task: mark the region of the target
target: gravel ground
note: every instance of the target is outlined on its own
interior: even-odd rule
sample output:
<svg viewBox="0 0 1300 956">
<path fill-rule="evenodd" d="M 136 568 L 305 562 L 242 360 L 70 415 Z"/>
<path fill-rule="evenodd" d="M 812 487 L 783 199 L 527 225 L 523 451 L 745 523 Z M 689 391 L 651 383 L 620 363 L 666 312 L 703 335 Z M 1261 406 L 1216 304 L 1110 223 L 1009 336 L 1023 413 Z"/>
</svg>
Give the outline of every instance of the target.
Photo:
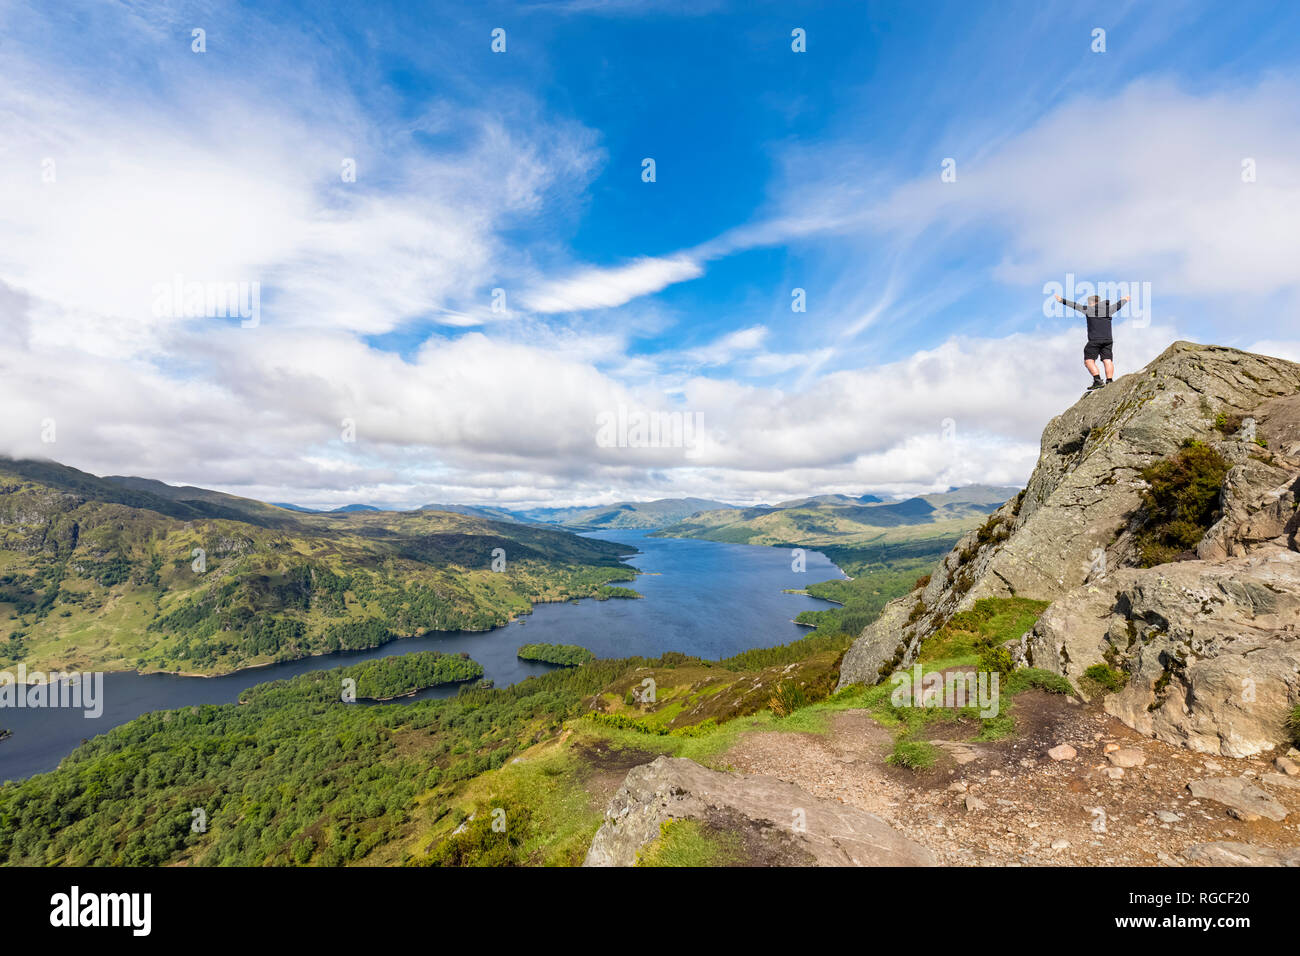
<svg viewBox="0 0 1300 956">
<path fill-rule="evenodd" d="M 1279 783 L 1272 756 L 1248 759 L 1210 757 L 1141 737 L 1099 708 L 1032 690 L 1017 698 L 1017 737 L 993 743 L 964 743 L 971 730 L 955 723 L 933 728 L 928 736 L 945 754 L 935 767 L 918 773 L 885 764 L 894 736 L 862 710 L 834 714 L 826 734 L 756 732 L 745 735 L 720 762 L 739 771 L 768 774 L 797 784 L 819 796 L 839 800 L 879 815 L 904 834 L 930 848 L 945 865 L 1188 865 L 1182 851 L 1193 845 L 1213 841 L 1228 841 L 1280 848 L 1300 847 L 1300 777 L 1289 777 L 1295 788 Z M 1290 811 L 1282 823 L 1249 813 L 1236 814 L 1224 803 L 1192 797 L 1187 785 L 1195 779 L 1244 777 Z M 1072 759 L 1053 760 L 1046 752 L 1065 743 L 1077 752 Z M 1115 768 L 1114 751 L 1123 752 L 1119 762 L 1143 760 L 1140 766 Z"/>
</svg>

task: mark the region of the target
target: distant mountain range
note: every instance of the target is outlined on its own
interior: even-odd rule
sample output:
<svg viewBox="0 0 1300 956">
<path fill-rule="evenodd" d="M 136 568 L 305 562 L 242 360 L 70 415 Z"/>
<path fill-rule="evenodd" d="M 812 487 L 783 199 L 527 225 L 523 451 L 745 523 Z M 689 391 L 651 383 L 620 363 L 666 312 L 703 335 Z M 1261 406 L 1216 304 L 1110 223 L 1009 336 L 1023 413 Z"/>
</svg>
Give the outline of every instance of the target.
<svg viewBox="0 0 1300 956">
<path fill-rule="evenodd" d="M 640 502 L 620 502 L 608 505 L 518 509 L 510 509 L 492 506 L 436 503 L 425 505 L 415 510 L 453 513 L 490 520 L 527 524 L 553 525 L 574 530 L 629 529 L 651 529 L 673 524 L 700 512 L 731 509 L 736 506 L 714 500 L 688 497 Z M 368 505 L 352 504 L 330 510 L 312 509 L 288 503 L 277 503 L 276 507 L 307 514 L 337 514 L 387 510 Z M 140 479 L 121 479 L 127 481 L 144 481 Z"/>
<path fill-rule="evenodd" d="M 1020 490 L 1016 488 L 973 485 L 941 493 L 918 496 L 899 501 L 887 501 L 875 496 L 824 495 L 767 505 L 701 512 L 657 532 L 658 536 L 702 538 L 707 540 L 764 545 L 856 545 L 907 541 L 958 533 L 973 527 Z"/>
<path fill-rule="evenodd" d="M 288 503 L 279 503 L 273 502 L 273 506 L 301 513 L 310 514 L 339 514 L 361 512 L 376 512 L 386 510 L 374 506 L 362 504 L 351 504 L 328 510 L 312 509 Z"/>
<path fill-rule="evenodd" d="M 716 500 L 692 497 L 623 502 L 594 506 L 518 508 L 442 503 L 427 504 L 416 510 L 443 512 L 512 523 L 553 525 L 572 530 L 587 531 L 611 529 L 662 529 L 665 536 L 688 536 L 758 544 L 771 543 L 774 536 L 781 544 L 818 532 L 837 537 L 856 534 L 866 528 L 892 528 L 921 525 L 943 525 L 955 521 L 964 523 L 949 530 L 963 530 L 969 519 L 987 514 L 1019 490 L 974 485 L 937 494 L 892 501 L 872 493 L 855 496 L 831 494 L 789 500 L 770 505 L 739 506 Z M 313 509 L 284 502 L 275 506 L 304 514 L 338 514 L 390 510 L 362 504 L 351 504 L 330 510 Z M 151 487 L 162 484 L 141 479 L 113 479 Z"/>
<path fill-rule="evenodd" d="M 586 530 L 659 528 L 674 524 L 701 512 L 734 510 L 735 506 L 722 502 L 707 499 L 689 497 L 662 499 L 646 502 L 623 502 L 595 507 L 539 508 L 514 512 L 520 519 L 532 522 L 559 525 L 563 527 Z"/>
</svg>

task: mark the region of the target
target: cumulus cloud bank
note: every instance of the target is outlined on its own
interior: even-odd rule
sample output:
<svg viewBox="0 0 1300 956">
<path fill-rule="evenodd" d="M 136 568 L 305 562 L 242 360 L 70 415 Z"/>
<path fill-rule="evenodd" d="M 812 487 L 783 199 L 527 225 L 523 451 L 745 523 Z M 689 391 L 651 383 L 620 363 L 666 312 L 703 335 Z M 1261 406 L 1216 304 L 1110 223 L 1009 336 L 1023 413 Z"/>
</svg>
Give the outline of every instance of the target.
<svg viewBox="0 0 1300 956">
<path fill-rule="evenodd" d="M 920 491 L 974 482 L 1019 483 L 1029 475 L 1046 417 L 1079 397 L 1081 330 L 1066 323 L 935 333 L 905 352 L 844 367 L 845 349 L 874 334 L 899 308 L 944 315 L 944 289 L 907 294 L 929 232 L 977 231 L 1002 244 L 994 281 L 1032 288 L 1070 268 L 1189 295 L 1294 304 L 1300 196 L 1300 132 L 1292 117 L 1296 90 L 1279 79 L 1230 94 L 1192 94 L 1163 83 L 1138 82 L 1109 100 L 1071 100 L 968 164 L 953 184 L 809 168 L 761 215 L 691 249 L 590 263 L 562 246 L 521 240 L 515 230 L 571 217 L 607 158 L 598 132 L 515 99 L 500 107 L 438 103 L 402 123 L 371 118 L 344 86 L 310 73 L 295 97 L 278 98 L 243 82 L 172 76 L 167 95 L 120 98 L 78 74 L 11 54 L 0 88 L 7 137 L 0 156 L 0 453 L 53 458 L 100 474 L 137 474 L 298 504 L 577 503 L 693 494 L 749 503 L 825 492 Z M 719 262 L 756 249 L 830 239 L 853 251 L 859 242 L 910 250 L 830 322 L 783 329 L 738 304 L 727 331 L 698 335 L 672 306 L 636 311 L 659 293 L 706 280 Z M 177 280 L 259 283 L 261 322 L 157 309 L 157 287 Z M 704 427 L 689 445 L 601 442 L 602 415 L 697 415 Z M 1122 371 L 1136 369 L 1188 328 L 1160 311 L 1152 324 L 1120 323 Z M 1294 336 L 1259 329 L 1259 348 L 1296 358 Z M 682 332 L 682 347 L 645 344 L 648 332 Z M 1092 136 L 1105 137 L 1109 162 L 1094 162 Z M 491 291 L 506 289 L 508 308 L 493 309 Z M 1254 161 L 1256 181 L 1242 182 L 1242 159 Z M 339 173 L 350 159 L 359 171 L 354 183 Z"/>
</svg>

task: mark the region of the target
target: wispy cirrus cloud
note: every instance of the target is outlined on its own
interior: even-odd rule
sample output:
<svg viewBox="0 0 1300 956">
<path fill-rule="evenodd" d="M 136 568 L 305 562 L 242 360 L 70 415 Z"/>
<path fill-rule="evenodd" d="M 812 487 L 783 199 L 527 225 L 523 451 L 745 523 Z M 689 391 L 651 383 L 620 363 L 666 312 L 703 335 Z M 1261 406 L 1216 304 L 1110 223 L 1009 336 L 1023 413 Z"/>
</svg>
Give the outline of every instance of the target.
<svg viewBox="0 0 1300 956">
<path fill-rule="evenodd" d="M 1018 482 L 1032 466 L 1044 416 L 1078 397 L 1079 328 L 1043 320 L 1041 283 L 1063 275 L 1152 281 L 1160 307 L 1151 326 L 1120 325 L 1122 372 L 1153 356 L 1175 335 L 1279 350 L 1295 346 L 1278 328 L 1300 304 L 1294 268 L 1300 159 L 1292 73 L 1205 78 L 1199 60 L 1253 61 L 1262 51 L 1175 53 L 1200 82 L 1129 78 L 1134 61 L 1079 60 L 1044 82 L 1053 96 L 1001 102 L 947 87 L 939 100 L 928 65 L 901 98 L 890 69 L 863 80 L 866 16 L 824 19 L 805 59 L 790 59 L 786 14 L 721 4 L 717 23 L 689 17 L 667 25 L 650 3 L 451 7 L 437 35 L 418 37 L 419 13 L 380 3 L 362 26 L 335 11 L 260 15 L 234 4 L 44 7 L 0 2 L 0 112 L 7 132 L 0 149 L 0 452 L 52 456 L 101 473 L 136 473 L 306 504 L 447 502 L 569 503 L 689 493 L 749 502 L 828 491 L 925 490 L 973 481 Z M 251 280 L 262 283 L 261 326 L 154 312 L 152 290 L 177 275 L 198 281 Z M 597 416 L 619 407 L 701 413 L 707 429 L 698 450 L 602 448 L 593 438 Z M 1003 66 L 962 73 L 960 52 L 991 43 L 1028 49 L 1047 32 L 1077 30 L 1048 10 L 1025 33 L 975 32 L 956 49 L 918 20 L 915 41 L 973 82 L 998 81 Z M 481 10 L 510 13 L 510 53 L 493 55 Z M 670 158 L 653 188 L 628 174 L 649 150 Z M 208 59 L 189 52 L 189 28 L 208 24 Z M 1127 37 L 1116 44 L 1150 53 L 1155 34 Z M 957 159 L 957 181 L 941 182 L 939 159 Z M 1256 160 L 1256 182 L 1241 182 L 1241 159 Z M 806 291 L 807 312 L 790 311 L 793 288 Z M 710 57 L 724 55 L 736 75 L 718 76 Z M 677 46 L 641 38 L 670 27 Z M 344 158 L 357 160 L 356 182 L 340 178 Z M 674 81 L 646 83 L 647 69 L 669 71 Z M 42 442 L 44 421 L 57 422 L 57 443 Z M 491 308 L 494 288 L 508 293 L 506 311 Z M 965 14 L 957 3 L 944 9 L 945 26 Z M 956 421 L 956 442 L 942 438 L 943 420 Z M 880 10 L 889 23 L 915 14 Z"/>
<path fill-rule="evenodd" d="M 125 99 L 111 84 L 100 90 L 78 71 L 52 71 L 10 52 L 0 86 L 0 113 L 6 117 L 6 144 L 0 152 L 0 223 L 10 241 L 0 243 L 0 280 L 59 308 L 115 317 L 143 329 L 159 321 L 154 290 L 179 276 L 190 282 L 260 282 L 263 321 L 379 334 L 419 318 L 459 327 L 496 320 L 482 288 L 525 266 L 524 257 L 500 238 L 501 231 L 544 208 L 562 182 L 565 193 L 586 181 L 602 159 L 594 133 L 571 121 L 523 122 L 527 103 L 509 96 L 495 110 L 463 105 L 454 111 L 454 140 L 434 153 L 421 144 L 427 137 L 452 133 L 448 104 L 432 103 L 416 121 L 396 126 L 371 116 L 338 76 L 323 73 L 294 100 L 198 70 L 179 70 L 166 101 Z M 181 57 L 202 58 L 177 42 Z"/>
<path fill-rule="evenodd" d="M 618 266 L 602 268 L 594 267 L 582 269 L 562 278 L 542 281 L 523 294 L 523 307 L 530 311 L 540 313 L 572 312 L 621 306 L 636 298 L 660 291 L 668 286 L 700 277 L 704 270 L 700 262 L 686 255 L 659 258 L 645 257 Z"/>
</svg>

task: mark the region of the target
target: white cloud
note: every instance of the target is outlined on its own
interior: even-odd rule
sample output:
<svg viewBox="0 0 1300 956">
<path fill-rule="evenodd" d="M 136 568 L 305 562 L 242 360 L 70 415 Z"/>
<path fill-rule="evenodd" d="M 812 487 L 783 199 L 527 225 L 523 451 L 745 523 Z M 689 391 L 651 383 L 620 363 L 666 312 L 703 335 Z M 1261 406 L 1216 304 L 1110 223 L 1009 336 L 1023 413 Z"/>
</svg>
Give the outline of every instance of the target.
<svg viewBox="0 0 1300 956">
<path fill-rule="evenodd" d="M 959 156 L 957 182 L 947 183 L 929 174 L 897 190 L 872 218 L 909 231 L 938 223 L 948 230 L 963 226 L 1007 237 L 1010 248 L 997 276 L 1008 283 L 1040 283 L 1072 270 L 1096 281 L 1153 281 L 1157 297 L 1199 293 L 1262 296 L 1300 284 L 1293 251 L 1300 245 L 1300 125 L 1295 122 L 1296 85 L 1279 81 L 1208 95 L 1190 94 L 1168 83 L 1140 81 L 1110 99 L 1079 97 L 988 154 L 965 164 Z M 1244 161 L 1253 160 L 1256 181 L 1242 182 Z"/>
<path fill-rule="evenodd" d="M 879 173 L 854 175 L 842 149 L 808 188 L 790 188 L 769 216 L 681 253 L 557 271 L 548 263 L 570 261 L 564 250 L 505 239 L 510 230 L 578 201 L 603 156 L 591 131 L 499 102 L 493 111 L 440 103 L 404 128 L 376 127 L 341 88 L 301 82 L 300 98 L 274 98 L 212 78 L 171 77 L 167 104 L 77 85 L 77 75 L 22 65 L 0 80 L 6 134 L 0 161 L 0 452 L 51 457 L 100 473 L 132 473 L 304 504 L 465 502 L 572 503 L 691 494 L 741 501 L 774 500 L 824 491 L 920 491 L 975 481 L 1017 483 L 1029 475 L 1047 417 L 1074 402 L 1085 384 L 1078 329 L 949 337 L 894 362 L 821 374 L 857 335 L 879 348 L 911 316 L 941 313 L 966 275 L 911 288 L 937 251 L 918 237 L 966 235 L 1008 250 L 999 278 L 1035 286 L 1070 269 L 1083 278 L 1152 281 L 1158 303 L 1169 291 L 1254 298 L 1294 290 L 1300 199 L 1300 137 L 1290 111 L 1296 91 L 1281 84 L 1203 97 L 1141 83 L 1110 101 L 1074 101 L 970 163 L 959 157 L 959 182 L 942 185 L 936 173 L 892 189 Z M 830 236 L 848 263 L 869 242 L 893 251 L 871 263 L 883 281 L 865 284 L 856 263 L 843 271 L 842 324 L 750 324 L 691 349 L 661 348 L 676 316 L 637 299 L 703 276 L 707 262 L 748 248 Z M 179 274 L 198 281 L 251 280 L 264 284 L 262 326 L 153 315 L 152 287 Z M 701 414 L 706 430 L 699 448 L 610 449 L 595 442 L 597 416 L 620 407 Z M 416 322 L 466 327 L 496 322 L 484 290 L 501 285 L 522 310 L 484 332 L 406 341 L 403 356 L 367 346 L 364 335 L 409 331 Z M 1153 327 L 1116 326 L 1121 374 L 1153 358 L 1177 332 L 1158 310 Z M 1300 343 L 1274 339 L 1255 348 L 1297 358 Z M 1095 128 L 1105 137 L 1105 163 L 1079 135 Z M 340 182 L 340 159 L 356 155 L 358 183 Z M 639 337 L 659 339 L 660 352 L 628 354 Z M 1241 158 L 1256 159 L 1258 182 L 1240 182 Z M 436 152 L 415 144 L 416 134 L 455 142 Z M 40 182 L 44 158 L 55 159 L 56 181 Z M 343 419 L 355 422 L 357 442 L 341 441 Z M 40 441 L 44 421 L 56 422 L 57 442 Z M 956 425 L 956 441 L 942 437 L 946 418 Z"/>
<path fill-rule="evenodd" d="M 886 292 L 858 305 L 843 320 L 849 338 L 872 326 L 908 289 L 902 279 L 913 278 L 946 247 L 927 236 L 932 229 L 953 242 L 979 237 L 982 246 L 1007 250 L 993 276 L 1011 286 L 1063 280 L 1067 271 L 1094 282 L 1151 282 L 1156 303 L 1204 295 L 1253 301 L 1300 290 L 1293 252 L 1300 244 L 1300 128 L 1293 116 L 1300 90 L 1292 81 L 1272 80 L 1213 94 L 1188 93 L 1167 82 L 1142 80 L 1111 97 L 1081 97 L 1067 102 L 983 154 L 957 157 L 957 182 L 941 182 L 937 166 L 912 180 L 891 181 L 846 143 L 796 144 L 784 164 L 785 178 L 767 215 L 673 256 L 642 260 L 626 266 L 588 270 L 529 292 L 529 308 L 546 312 L 614 306 L 701 275 L 708 262 L 749 249 L 834 236 L 857 242 L 887 243 L 890 262 Z M 1256 181 L 1242 182 L 1243 162 L 1252 161 Z"/>
<path fill-rule="evenodd" d="M 305 107 L 269 95 L 252 100 L 208 77 L 177 77 L 174 102 L 164 107 L 152 101 L 106 100 L 99 90 L 74 86 L 74 78 L 29 67 L 0 79 L 0 113 L 6 117 L 6 142 L 0 158 L 0 280 L 64 309 L 124 320 L 137 327 L 127 338 L 161 321 L 154 308 L 154 288 L 181 275 L 187 282 L 260 282 L 262 322 L 278 325 L 334 326 L 363 333 L 385 332 L 421 316 L 457 326 L 494 319 L 482 290 L 515 264 L 496 234 L 517 216 L 536 213 L 556 182 L 584 184 L 600 156 L 591 133 L 571 124 L 524 124 L 465 107 L 456 112 L 458 146 L 434 156 L 418 148 L 409 134 L 369 128 L 357 105 L 338 89 L 315 89 L 315 99 L 335 103 L 335 114 L 322 123 Z M 343 182 L 343 160 L 356 160 L 356 182 Z M 446 123 L 434 106 L 419 132 Z"/>
<path fill-rule="evenodd" d="M 689 494 L 756 501 L 826 490 L 922 490 L 974 481 L 1015 482 L 1027 477 L 1047 415 L 1074 402 L 1086 382 L 1074 332 L 1017 335 L 999 339 L 956 339 L 886 366 L 830 373 L 809 389 L 789 391 L 697 376 L 685 379 L 671 400 L 652 379 L 639 387 L 626 386 L 582 357 L 472 333 L 452 341 L 432 340 L 408 361 L 367 347 L 345 333 L 227 328 L 179 329 L 165 343 L 168 354 L 204 357 L 204 375 L 177 378 L 132 355 L 112 358 L 41 342 L 0 352 L 0 397 L 9 411 L 0 427 L 0 451 L 47 456 L 99 473 L 134 473 L 277 500 L 334 505 L 358 500 L 417 505 L 433 501 L 541 502 Z M 597 415 L 620 407 L 701 414 L 704 438 L 691 456 L 681 448 L 604 448 L 595 442 Z M 1175 334 L 1168 328 L 1134 329 L 1117 325 L 1121 373 L 1156 355 Z M 57 422 L 57 442 L 41 443 L 41 422 L 49 417 Z M 341 441 L 343 419 L 355 422 L 356 443 Z M 956 422 L 956 444 L 942 439 L 946 418 Z"/>
<path fill-rule="evenodd" d="M 718 366 L 728 364 L 739 355 L 759 351 L 770 332 L 765 326 L 757 325 L 728 333 L 703 346 L 685 352 L 683 357 L 690 363 L 705 366 Z"/>
<path fill-rule="evenodd" d="M 561 279 L 543 281 L 523 294 L 524 308 L 537 313 L 553 313 L 617 307 L 638 297 L 660 291 L 670 285 L 698 277 L 703 273 L 702 265 L 685 255 L 665 258 L 644 257 L 627 264 L 605 268 L 587 268 Z"/>
<path fill-rule="evenodd" d="M 1285 359 L 1294 362 L 1300 363 L 1300 341 L 1264 340 L 1249 346 L 1248 351 L 1272 356 Z"/>
</svg>

